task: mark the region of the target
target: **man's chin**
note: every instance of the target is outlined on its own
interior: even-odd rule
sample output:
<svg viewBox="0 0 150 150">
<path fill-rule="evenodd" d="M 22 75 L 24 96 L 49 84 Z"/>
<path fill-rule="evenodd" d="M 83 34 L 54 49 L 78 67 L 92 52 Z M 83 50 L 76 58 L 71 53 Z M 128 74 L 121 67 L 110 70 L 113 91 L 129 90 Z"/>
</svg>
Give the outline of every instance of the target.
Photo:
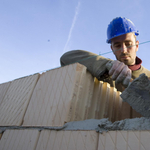
<svg viewBox="0 0 150 150">
<path fill-rule="evenodd" d="M 127 65 L 130 65 L 130 63 L 128 59 L 123 59 L 120 61 Z"/>
<path fill-rule="evenodd" d="M 128 57 L 127 58 L 123 58 L 117 59 L 120 61 L 124 63 L 124 64 L 130 66 L 128 65 L 132 65 L 131 59 Z"/>
<path fill-rule="evenodd" d="M 124 64 L 129 65 L 130 63 L 126 60 L 124 60 Z"/>
<path fill-rule="evenodd" d="M 123 61 L 125 65 L 129 66 L 132 65 L 131 61 L 127 60 L 125 60 Z"/>
</svg>

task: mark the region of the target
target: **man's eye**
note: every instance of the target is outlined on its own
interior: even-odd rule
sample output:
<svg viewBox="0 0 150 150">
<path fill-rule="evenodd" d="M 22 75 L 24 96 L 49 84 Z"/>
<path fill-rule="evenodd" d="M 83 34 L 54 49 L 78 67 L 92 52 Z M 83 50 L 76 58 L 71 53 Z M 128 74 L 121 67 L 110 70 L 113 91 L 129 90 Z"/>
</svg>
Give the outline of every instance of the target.
<svg viewBox="0 0 150 150">
<path fill-rule="evenodd" d="M 132 43 L 130 41 L 129 43 L 125 43 L 125 44 L 127 47 L 131 47 L 132 45 Z"/>
<path fill-rule="evenodd" d="M 119 45 L 115 45 L 116 48 L 119 48 L 121 46 Z"/>
</svg>

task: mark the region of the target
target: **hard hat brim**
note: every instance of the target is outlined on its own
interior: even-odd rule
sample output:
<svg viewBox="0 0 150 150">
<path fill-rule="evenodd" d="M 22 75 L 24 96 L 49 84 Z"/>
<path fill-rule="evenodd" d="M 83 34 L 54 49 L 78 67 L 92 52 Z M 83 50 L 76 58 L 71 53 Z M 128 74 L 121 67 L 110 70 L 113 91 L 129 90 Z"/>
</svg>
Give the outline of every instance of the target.
<svg viewBox="0 0 150 150">
<path fill-rule="evenodd" d="M 120 35 L 115 36 L 108 40 L 105 41 L 109 44 L 110 43 L 112 42 L 110 41 L 116 37 L 123 35 L 125 34 L 119 34 Z M 131 33 L 135 33 L 136 37 L 137 35 L 138 37 L 139 33 L 137 30 L 136 32 L 132 32 L 124 33 L 126 34 Z"/>
</svg>

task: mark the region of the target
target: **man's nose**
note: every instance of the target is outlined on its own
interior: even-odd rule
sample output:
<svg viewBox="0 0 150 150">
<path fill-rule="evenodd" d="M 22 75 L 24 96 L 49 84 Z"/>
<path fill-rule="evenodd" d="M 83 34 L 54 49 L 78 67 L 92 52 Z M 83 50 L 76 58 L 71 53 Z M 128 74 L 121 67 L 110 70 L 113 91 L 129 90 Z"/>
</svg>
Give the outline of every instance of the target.
<svg viewBox="0 0 150 150">
<path fill-rule="evenodd" d="M 123 42 L 121 50 L 122 54 L 123 53 L 127 52 L 127 47 Z"/>
</svg>

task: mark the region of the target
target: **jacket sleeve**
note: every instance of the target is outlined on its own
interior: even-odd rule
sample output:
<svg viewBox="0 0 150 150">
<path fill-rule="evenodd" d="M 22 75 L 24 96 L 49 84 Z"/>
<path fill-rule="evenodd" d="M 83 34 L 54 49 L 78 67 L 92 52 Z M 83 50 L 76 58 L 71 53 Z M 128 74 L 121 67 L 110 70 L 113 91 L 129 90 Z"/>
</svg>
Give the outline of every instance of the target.
<svg viewBox="0 0 150 150">
<path fill-rule="evenodd" d="M 106 63 L 110 61 L 111 61 L 111 60 L 104 57 L 87 51 L 81 50 L 75 50 L 67 52 L 65 54 L 64 53 L 60 59 L 61 66 L 67 65 L 78 62 L 79 63 L 87 67 L 87 69 L 93 76 L 98 78 L 100 80 L 101 78 L 105 78 L 104 75 L 106 75 L 107 77 L 108 72 L 106 67 Z"/>
</svg>

